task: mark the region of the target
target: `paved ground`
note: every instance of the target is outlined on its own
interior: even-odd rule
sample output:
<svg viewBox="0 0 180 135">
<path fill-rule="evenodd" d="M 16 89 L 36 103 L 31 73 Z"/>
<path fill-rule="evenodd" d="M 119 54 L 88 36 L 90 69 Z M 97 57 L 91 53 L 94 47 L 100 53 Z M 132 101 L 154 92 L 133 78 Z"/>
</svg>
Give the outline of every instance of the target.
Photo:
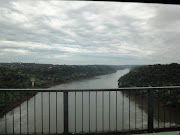
<svg viewBox="0 0 180 135">
<path fill-rule="evenodd" d="M 172 132 L 165 132 L 157 133 L 153 133 L 139 134 L 130 134 L 133 135 L 180 135 L 180 131 L 174 131 Z"/>
</svg>

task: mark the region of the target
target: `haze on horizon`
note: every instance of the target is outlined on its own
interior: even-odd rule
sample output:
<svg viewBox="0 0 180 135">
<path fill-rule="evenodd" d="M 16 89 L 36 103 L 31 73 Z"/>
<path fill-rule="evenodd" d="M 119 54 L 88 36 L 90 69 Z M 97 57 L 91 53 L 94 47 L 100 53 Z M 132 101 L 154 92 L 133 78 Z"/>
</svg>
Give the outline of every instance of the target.
<svg viewBox="0 0 180 135">
<path fill-rule="evenodd" d="M 175 62 L 180 63 L 180 11 L 180 5 L 174 5 L 153 4 L 135 3 L 111 2 L 76 1 L 37 1 L 10 0 L 6 1 L 0 1 L 0 62 L 20 62 L 39 63 L 79 65 L 94 64 L 116 65 L 139 64 L 154 64 L 158 63 L 163 64 Z"/>
</svg>

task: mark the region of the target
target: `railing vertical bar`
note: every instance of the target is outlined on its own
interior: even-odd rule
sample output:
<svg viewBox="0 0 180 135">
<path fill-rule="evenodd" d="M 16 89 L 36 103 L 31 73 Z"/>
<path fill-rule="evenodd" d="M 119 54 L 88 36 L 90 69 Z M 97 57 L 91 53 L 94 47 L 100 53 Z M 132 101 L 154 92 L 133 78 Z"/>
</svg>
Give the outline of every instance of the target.
<svg viewBox="0 0 180 135">
<path fill-rule="evenodd" d="M 104 133 L 104 91 L 102 91 L 102 129 Z"/>
<path fill-rule="evenodd" d="M 170 105 L 170 117 L 169 115 L 170 119 L 170 128 L 171 126 L 171 122 L 172 124 L 171 117 L 171 111 L 172 107 L 171 106 L 171 102 Z M 172 102 L 171 92 L 171 88 L 170 90 L 170 98 Z"/>
<path fill-rule="evenodd" d="M 130 93 L 130 89 L 129 92 L 129 131 L 130 129 L 130 95 L 131 97 Z"/>
<path fill-rule="evenodd" d="M 7 134 L 7 114 L 6 116 L 7 108 L 7 92 L 5 90 L 5 134 Z"/>
<path fill-rule="evenodd" d="M 97 90 L 96 92 L 96 134 L 97 132 Z"/>
<path fill-rule="evenodd" d="M 179 95 L 178 90 L 180 89 L 177 90 L 176 88 L 175 93 L 176 97 Z M 178 119 L 175 119 L 175 126 L 178 127 L 177 122 L 178 124 Z M 177 113 L 177 110 L 176 111 Z"/>
<path fill-rule="evenodd" d="M 68 91 L 67 91 L 65 92 L 64 93 L 64 134 L 67 135 L 68 135 L 69 131 L 69 127 L 67 126 L 69 126 L 68 121 L 69 123 L 68 117 L 69 113 L 68 115 Z"/>
<path fill-rule="evenodd" d="M 82 94 L 82 134 L 83 132 L 83 124 L 84 126 L 83 121 L 83 91 Z"/>
<path fill-rule="evenodd" d="M 136 96 L 136 89 L 135 92 L 135 131 L 136 129 L 136 99 L 137 101 Z"/>
<path fill-rule="evenodd" d="M 143 111 L 144 107 L 143 100 L 143 90 L 141 94 L 142 98 L 141 96 L 142 100 L 142 130 L 143 128 Z"/>
<path fill-rule="evenodd" d="M 164 102 L 163 100 L 164 104 L 164 129 L 165 127 L 165 120 L 166 122 L 165 117 L 165 106 L 166 108 L 165 102 L 166 104 L 165 99 L 165 89 L 163 90 L 163 94 Z"/>
<path fill-rule="evenodd" d="M 27 134 L 29 134 L 29 127 L 28 114 L 28 92 L 26 92 L 26 97 L 27 95 L 26 99 L 27 97 Z"/>
<path fill-rule="evenodd" d="M 153 121 L 154 107 L 154 90 L 152 89 L 153 90 L 148 90 L 148 133 L 153 133 Z"/>
<path fill-rule="evenodd" d="M 20 105 L 20 135 L 21 133 L 21 103 Z M 20 91 L 20 104 L 22 101 L 22 96 Z"/>
<path fill-rule="evenodd" d="M 56 92 L 56 135 L 57 133 L 57 90 Z"/>
<path fill-rule="evenodd" d="M 90 132 L 90 90 L 89 92 L 89 134 Z"/>
<path fill-rule="evenodd" d="M 117 130 L 117 88 L 116 90 L 116 132 Z"/>
<path fill-rule="evenodd" d="M 158 92 L 158 129 L 159 127 L 159 121 L 160 109 L 159 111 L 160 106 L 160 102 L 159 99 L 160 101 L 159 96 L 159 90 L 157 90 Z"/>
<path fill-rule="evenodd" d="M 49 135 L 50 133 L 51 129 L 50 131 L 51 126 L 50 123 L 51 125 L 50 116 L 50 91 L 49 94 Z"/>
<path fill-rule="evenodd" d="M 41 92 L 41 111 L 42 123 L 42 135 L 43 133 L 43 92 Z"/>
<path fill-rule="evenodd" d="M 15 103 L 14 98 L 14 92 L 12 92 L 12 96 L 13 106 L 13 111 L 12 109 L 13 113 L 13 135 L 14 133 L 14 101 Z"/>
<path fill-rule="evenodd" d="M 110 121 L 110 99 L 111 101 L 110 94 L 110 90 L 109 92 L 109 132 L 111 130 Z"/>
<path fill-rule="evenodd" d="M 122 130 L 124 130 L 124 91 L 122 91 L 123 95 L 122 102 Z"/>
<path fill-rule="evenodd" d="M 77 112 L 76 107 L 76 91 L 75 94 L 75 134 L 76 132 L 76 110 Z"/>
<path fill-rule="evenodd" d="M 34 91 L 34 132 L 36 135 L 36 93 Z"/>
</svg>

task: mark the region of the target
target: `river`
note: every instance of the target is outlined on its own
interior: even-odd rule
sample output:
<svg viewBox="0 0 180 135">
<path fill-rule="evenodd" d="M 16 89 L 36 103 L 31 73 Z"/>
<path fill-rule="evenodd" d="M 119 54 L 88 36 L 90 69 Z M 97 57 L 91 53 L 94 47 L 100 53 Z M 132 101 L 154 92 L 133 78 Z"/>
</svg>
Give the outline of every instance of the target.
<svg viewBox="0 0 180 135">
<path fill-rule="evenodd" d="M 73 133 L 74 132 L 89 132 L 89 129 L 91 132 L 100 131 L 98 132 L 107 131 L 119 131 L 131 128 L 132 129 L 138 128 L 141 129 L 147 129 L 147 104 L 145 100 L 142 101 L 140 97 L 138 97 L 136 103 L 133 95 L 130 100 L 127 94 L 123 94 L 122 92 L 118 92 L 90 92 L 90 96 L 88 92 L 69 92 L 69 131 Z M 63 133 L 63 93 L 54 93 L 44 92 L 40 93 L 28 100 L 28 109 L 27 106 L 27 101 L 23 102 L 20 107 L 16 107 L 15 109 L 11 111 L 6 114 L 8 133 L 13 133 L 13 120 L 14 122 L 14 131 L 16 134 L 23 133 L 34 133 L 35 130 L 37 134 L 38 133 L 45 133 L 49 133 L 49 126 L 50 128 L 50 133 Z M 48 89 L 79 89 L 118 88 L 118 79 L 122 76 L 129 72 L 129 68 L 124 70 L 119 70 L 115 73 L 106 75 L 97 76 L 90 78 L 78 80 L 55 86 Z M 171 125 L 177 123 L 176 118 L 179 117 L 178 112 L 174 111 L 171 111 Z M 5 116 L 0 118 L 0 133 L 5 133 Z M 163 108 L 160 108 L 160 113 L 159 120 L 160 118 L 159 126 L 162 127 L 164 126 L 163 118 Z M 168 126 L 170 123 L 169 116 L 170 112 L 166 108 L 166 119 L 165 126 Z M 157 117 L 157 109 L 155 109 L 154 123 L 156 127 L 158 126 Z M 21 110 L 21 130 L 20 127 L 20 108 Z M 49 106 L 49 97 L 50 99 L 50 109 Z M 57 105 L 56 102 L 56 96 L 57 98 Z M 76 100 L 74 99 L 76 94 Z M 129 109 L 129 104 L 130 106 L 130 112 Z M 104 103 L 102 102 L 104 98 Z"/>
</svg>

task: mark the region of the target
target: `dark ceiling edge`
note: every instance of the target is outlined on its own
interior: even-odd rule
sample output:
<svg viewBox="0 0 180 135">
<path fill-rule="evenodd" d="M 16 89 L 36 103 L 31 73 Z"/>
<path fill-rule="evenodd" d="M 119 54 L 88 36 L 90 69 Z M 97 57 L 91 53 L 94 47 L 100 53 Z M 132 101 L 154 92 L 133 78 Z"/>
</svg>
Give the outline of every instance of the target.
<svg viewBox="0 0 180 135">
<path fill-rule="evenodd" d="M 180 4 L 180 0 L 117 0 L 119 1 L 115 0 L 78 0 L 81 1 L 95 1 L 110 2 L 133 2 L 138 3 L 136 2 L 141 3 L 149 3 L 164 4 Z"/>
</svg>

